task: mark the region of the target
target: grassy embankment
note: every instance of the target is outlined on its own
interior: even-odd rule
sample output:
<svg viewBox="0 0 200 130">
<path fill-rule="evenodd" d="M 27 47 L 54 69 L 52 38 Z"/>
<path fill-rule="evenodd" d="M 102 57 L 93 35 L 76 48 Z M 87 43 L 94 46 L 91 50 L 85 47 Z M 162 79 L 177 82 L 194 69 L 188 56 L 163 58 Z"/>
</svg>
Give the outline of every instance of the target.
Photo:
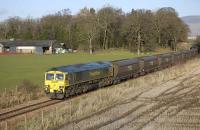
<svg viewBox="0 0 200 130">
<path fill-rule="evenodd" d="M 56 106 L 51 109 L 43 111 L 43 115 L 41 111 L 25 121 L 23 120 L 17 125 L 17 129 L 29 128 L 29 130 L 38 130 L 42 129 L 47 130 L 67 122 L 80 119 L 88 116 L 97 112 L 118 104 L 128 101 L 140 93 L 145 91 L 151 88 L 159 85 L 167 81 L 171 80 L 189 72 L 193 69 L 193 71 L 199 66 L 200 60 L 196 58 L 196 59 L 189 61 L 185 64 L 177 65 L 164 70 L 149 74 L 135 79 L 124 82 L 120 84 L 109 87 L 85 94 L 75 98 L 71 99 L 67 102 Z M 75 122 L 73 127 L 78 128 Z M 5 122 L 1 125 L 4 126 Z M 25 122 L 29 122 L 26 125 Z M 41 123 L 42 121 L 43 119 L 43 123 Z"/>
</svg>

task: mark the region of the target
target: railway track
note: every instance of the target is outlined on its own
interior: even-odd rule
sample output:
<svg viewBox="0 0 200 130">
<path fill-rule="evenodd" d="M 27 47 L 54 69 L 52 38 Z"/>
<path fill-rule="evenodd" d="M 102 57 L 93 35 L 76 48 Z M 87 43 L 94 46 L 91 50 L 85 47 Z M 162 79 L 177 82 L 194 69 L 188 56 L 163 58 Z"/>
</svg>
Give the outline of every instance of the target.
<svg viewBox="0 0 200 130">
<path fill-rule="evenodd" d="M 48 106 L 53 105 L 64 101 L 58 100 L 47 100 L 45 101 L 33 104 L 28 106 L 20 107 L 20 108 L 9 111 L 2 113 L 0 113 L 0 122 L 3 121 L 19 116 L 25 114 L 39 109 L 44 108 Z"/>
<path fill-rule="evenodd" d="M 27 106 L 22 107 L 9 111 L 0 113 L 0 122 L 10 119 L 14 117 L 15 117 L 31 112 L 48 106 L 56 104 L 62 102 L 61 100 L 48 100 L 41 102 L 37 103 Z M 152 89 L 152 87 L 150 87 L 150 88 L 140 93 L 134 97 L 125 101 L 125 102 L 118 104 L 116 104 L 108 108 L 103 110 L 96 113 L 92 113 L 92 114 L 83 118 L 69 122 L 68 124 L 75 123 L 77 123 L 81 121 L 89 118 L 95 115 L 98 115 L 106 111 L 107 110 L 108 110 L 117 106 L 118 105 L 126 104 L 129 103 L 134 100 L 139 96 L 145 92 Z M 164 81 L 167 82 L 169 81 Z"/>
</svg>

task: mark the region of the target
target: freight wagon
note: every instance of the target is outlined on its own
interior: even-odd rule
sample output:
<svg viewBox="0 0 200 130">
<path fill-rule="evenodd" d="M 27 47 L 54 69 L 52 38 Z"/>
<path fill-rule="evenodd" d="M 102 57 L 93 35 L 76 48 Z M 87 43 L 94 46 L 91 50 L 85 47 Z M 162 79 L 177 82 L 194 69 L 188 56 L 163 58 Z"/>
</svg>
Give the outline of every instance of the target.
<svg viewBox="0 0 200 130">
<path fill-rule="evenodd" d="M 133 59 L 129 59 L 114 61 L 112 62 L 113 66 L 113 72 L 114 84 L 118 83 L 122 80 L 127 79 L 132 77 L 136 77 L 138 75 L 142 72 L 142 68 L 140 64 L 141 64 L 139 58 L 131 58 Z"/>
</svg>

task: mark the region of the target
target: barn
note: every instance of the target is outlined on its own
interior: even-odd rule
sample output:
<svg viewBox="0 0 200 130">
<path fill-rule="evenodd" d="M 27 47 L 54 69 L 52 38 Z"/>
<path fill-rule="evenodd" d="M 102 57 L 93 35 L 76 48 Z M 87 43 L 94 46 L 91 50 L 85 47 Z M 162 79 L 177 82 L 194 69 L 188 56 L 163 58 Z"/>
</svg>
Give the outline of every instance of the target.
<svg viewBox="0 0 200 130">
<path fill-rule="evenodd" d="M 0 53 L 26 53 L 43 54 L 52 54 L 54 50 L 54 47 L 58 46 L 57 45 L 55 40 L 22 40 L 24 41 L 20 40 L 15 40 L 17 41 L 0 41 Z"/>
</svg>

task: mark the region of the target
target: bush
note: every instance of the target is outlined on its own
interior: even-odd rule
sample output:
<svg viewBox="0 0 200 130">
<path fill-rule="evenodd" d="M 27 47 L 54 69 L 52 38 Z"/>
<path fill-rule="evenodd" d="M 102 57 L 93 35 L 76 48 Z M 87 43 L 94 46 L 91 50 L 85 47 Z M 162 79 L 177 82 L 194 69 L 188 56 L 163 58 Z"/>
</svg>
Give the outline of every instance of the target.
<svg viewBox="0 0 200 130">
<path fill-rule="evenodd" d="M 34 84 L 30 81 L 25 79 L 26 80 L 23 80 L 20 84 L 18 88 L 20 91 L 27 92 L 27 93 L 36 92 L 39 88 L 39 86 Z"/>
<path fill-rule="evenodd" d="M 28 80 L 24 80 L 22 81 L 21 81 L 18 87 L 15 88 L 17 89 L 8 90 L 10 91 L 5 91 L 1 94 L 0 95 L 0 109 L 2 108 L 6 108 L 14 106 L 28 101 L 38 99 L 45 95 L 44 94 L 42 87 L 39 86 L 32 83 L 32 82 Z"/>
</svg>

